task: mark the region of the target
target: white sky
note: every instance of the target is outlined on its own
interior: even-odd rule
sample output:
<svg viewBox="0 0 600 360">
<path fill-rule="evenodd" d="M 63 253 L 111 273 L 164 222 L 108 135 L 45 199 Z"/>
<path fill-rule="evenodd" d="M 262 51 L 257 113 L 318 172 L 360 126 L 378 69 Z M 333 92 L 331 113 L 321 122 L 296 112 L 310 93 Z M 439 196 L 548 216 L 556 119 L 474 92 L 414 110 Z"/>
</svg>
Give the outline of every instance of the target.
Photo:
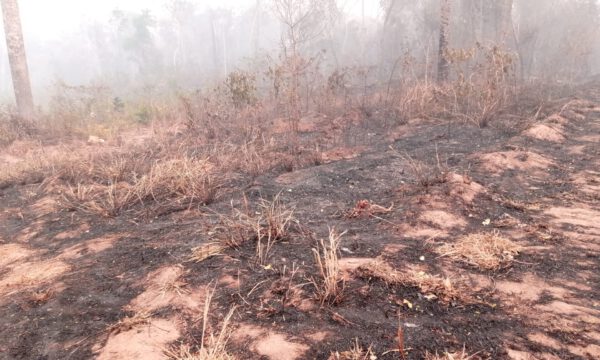
<svg viewBox="0 0 600 360">
<path fill-rule="evenodd" d="M 157 15 L 164 11 L 168 0 L 32 0 L 19 0 L 22 21 L 25 33 L 34 36 L 39 40 L 54 39 L 66 32 L 74 31 L 82 22 L 107 19 L 111 11 L 117 8 L 124 10 L 135 10 L 148 9 Z M 255 4 L 257 0 L 191 0 L 201 8 L 227 8 L 242 11 Z M 357 17 L 361 16 L 363 0 L 338 0 L 340 6 L 344 11 Z M 379 0 L 364 0 L 365 8 L 365 16 L 370 17 L 376 17 L 379 13 Z M 271 0 L 261 0 L 264 5 L 269 7 Z"/>
<path fill-rule="evenodd" d="M 104 23 L 108 21 L 113 10 L 117 9 L 135 11 L 147 9 L 159 18 L 166 14 L 167 5 L 171 0 L 18 0 L 26 45 L 32 48 L 43 49 L 46 44 L 60 44 L 65 39 L 72 39 L 74 34 L 81 29 L 81 25 L 92 22 Z M 337 0 L 341 10 L 353 17 L 360 19 L 364 2 L 365 17 L 377 18 L 380 13 L 380 0 Z M 0 103 L 2 103 L 6 94 L 12 94 L 11 88 L 2 21 L 0 16 Z M 208 8 L 229 8 L 239 13 L 255 5 L 257 0 L 189 0 L 201 10 Z M 30 54 L 29 59 L 32 78 L 37 79 L 40 86 L 45 86 L 46 77 L 53 75 L 47 73 L 49 67 L 40 65 L 34 61 L 51 62 L 55 59 L 48 58 L 46 54 Z M 271 7 L 273 0 L 260 0 L 263 7 Z"/>
</svg>

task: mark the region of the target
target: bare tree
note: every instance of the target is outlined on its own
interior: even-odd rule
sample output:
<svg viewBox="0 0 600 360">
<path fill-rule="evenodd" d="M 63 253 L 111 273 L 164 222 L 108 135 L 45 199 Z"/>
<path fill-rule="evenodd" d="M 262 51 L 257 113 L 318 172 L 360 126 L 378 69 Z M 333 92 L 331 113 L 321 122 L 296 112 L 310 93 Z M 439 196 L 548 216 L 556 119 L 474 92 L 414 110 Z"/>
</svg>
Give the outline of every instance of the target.
<svg viewBox="0 0 600 360">
<path fill-rule="evenodd" d="M 7 48 L 16 102 L 20 116 L 25 119 L 31 119 L 34 112 L 34 105 L 30 82 L 23 36 L 17 0 L 1 0 L 1 6 L 2 10 Z"/>
<path fill-rule="evenodd" d="M 444 82 L 448 80 L 449 74 L 449 64 L 448 60 L 447 55 L 449 44 L 449 30 L 451 6 L 451 0 L 441 0 L 441 9 L 440 22 L 439 39 L 438 78 L 438 82 Z"/>
<path fill-rule="evenodd" d="M 301 48 L 321 36 L 334 21 L 337 8 L 334 0 L 273 0 L 274 10 L 283 27 L 282 42 L 283 70 L 289 77 L 289 83 L 287 87 L 288 117 L 291 121 L 293 131 L 297 129 L 297 124 L 301 115 L 299 94 L 300 82 L 300 77 L 310 63 L 300 53 Z"/>
</svg>

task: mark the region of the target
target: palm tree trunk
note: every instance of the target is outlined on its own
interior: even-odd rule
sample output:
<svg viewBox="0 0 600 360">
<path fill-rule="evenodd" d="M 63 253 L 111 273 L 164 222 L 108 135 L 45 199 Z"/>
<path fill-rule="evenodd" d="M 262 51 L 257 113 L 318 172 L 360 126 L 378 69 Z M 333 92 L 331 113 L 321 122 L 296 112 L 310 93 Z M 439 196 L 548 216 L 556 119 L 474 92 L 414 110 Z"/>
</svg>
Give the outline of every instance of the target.
<svg viewBox="0 0 600 360">
<path fill-rule="evenodd" d="M 20 117 L 29 120 L 33 117 L 34 111 L 34 106 L 32 92 L 30 82 L 23 36 L 21 25 L 17 0 L 0 0 L 2 10 L 7 48 L 16 102 Z"/>
</svg>

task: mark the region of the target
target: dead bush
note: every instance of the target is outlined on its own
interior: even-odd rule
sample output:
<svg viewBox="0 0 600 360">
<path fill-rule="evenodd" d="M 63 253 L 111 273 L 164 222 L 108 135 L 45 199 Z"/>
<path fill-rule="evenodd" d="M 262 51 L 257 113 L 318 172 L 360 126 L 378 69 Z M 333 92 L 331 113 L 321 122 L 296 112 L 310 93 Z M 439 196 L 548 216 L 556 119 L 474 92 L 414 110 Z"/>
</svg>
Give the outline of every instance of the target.
<svg viewBox="0 0 600 360">
<path fill-rule="evenodd" d="M 225 80 L 225 85 L 231 100 L 235 107 L 240 108 L 247 105 L 253 105 L 256 101 L 256 80 L 255 76 L 249 73 L 241 71 L 235 71 L 230 73 Z"/>
<path fill-rule="evenodd" d="M 17 140 L 32 135 L 37 132 L 36 127 L 34 123 L 21 118 L 15 114 L 9 111 L 0 109 L 0 147 L 6 146 Z"/>
<path fill-rule="evenodd" d="M 495 271 L 510 266 L 514 260 L 515 256 L 522 250 L 521 246 L 502 236 L 498 231 L 493 231 L 495 232 L 471 234 L 463 237 L 453 244 L 445 244 L 437 248 L 437 250 L 441 257 L 448 257 L 454 260 L 463 262 L 469 265 L 475 266 L 482 269 Z"/>
<path fill-rule="evenodd" d="M 443 98 L 452 105 L 454 115 L 481 127 L 486 127 L 493 118 L 514 99 L 516 92 L 514 84 L 515 68 L 514 70 L 515 55 L 499 46 L 484 46 L 478 43 L 475 47 L 468 49 L 451 49 L 446 56 L 454 71 L 455 80 L 450 87 L 442 90 Z"/>
</svg>

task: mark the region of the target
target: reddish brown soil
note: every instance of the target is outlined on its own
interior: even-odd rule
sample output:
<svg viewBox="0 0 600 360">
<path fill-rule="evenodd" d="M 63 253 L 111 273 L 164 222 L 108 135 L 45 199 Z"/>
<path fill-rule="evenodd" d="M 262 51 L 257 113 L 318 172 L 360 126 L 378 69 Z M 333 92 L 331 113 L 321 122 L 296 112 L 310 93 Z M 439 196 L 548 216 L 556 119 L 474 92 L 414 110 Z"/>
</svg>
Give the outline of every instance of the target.
<svg viewBox="0 0 600 360">
<path fill-rule="evenodd" d="M 331 352 L 349 350 L 355 338 L 365 347 L 371 344 L 379 359 L 396 359 L 398 325 L 402 324 L 409 359 L 422 359 L 425 353 L 463 350 L 491 359 L 600 359 L 600 101 L 600 90 L 586 87 L 579 100 L 559 103 L 528 128 L 497 125 L 482 129 L 454 123 L 413 121 L 396 130 L 393 143 L 382 129 L 359 128 L 365 139 L 329 153 L 324 164 L 283 174 L 271 173 L 260 176 L 244 191 L 251 204 L 282 192 L 283 202 L 295 206 L 299 224 L 285 241 L 275 244 L 268 268 L 257 265 L 252 242 L 199 263 L 189 262 L 190 250 L 208 240 L 214 211 L 224 213 L 243 198 L 239 191 L 206 208 L 200 207 L 147 220 L 124 215 L 109 220 L 64 210 L 55 198 L 46 196 L 39 185 L 13 186 L 0 191 L 0 359 L 162 359 L 162 350 L 176 343 L 198 344 L 201 334 L 201 316 L 207 284 L 217 284 L 212 320 L 215 325 L 232 306 L 236 306 L 229 349 L 240 359 L 327 359 Z M 471 295 L 479 300 L 476 305 L 457 303 L 444 304 L 426 299 L 418 290 L 358 276 L 355 268 L 378 256 L 400 271 L 414 267 L 467 283 Z M 495 272 L 483 271 L 439 256 L 434 249 L 463 235 L 495 229 L 525 248 L 511 266 Z M 309 280 L 317 275 L 311 250 L 331 227 L 347 231 L 342 240 L 342 266 L 346 283 L 340 304 L 320 306 Z M 433 175 L 427 184 L 420 184 L 407 156 L 436 168 L 438 162 L 450 174 L 441 181 Z M 392 211 L 372 217 L 349 218 L 343 215 L 362 199 L 387 207 L 393 204 Z M 135 314 L 147 314 L 143 321 L 115 329 L 117 322 Z M 290 280 L 288 271 L 295 265 L 300 271 Z M 177 282 L 181 287 L 164 286 Z M 305 132 L 319 127 L 307 126 Z"/>
</svg>

